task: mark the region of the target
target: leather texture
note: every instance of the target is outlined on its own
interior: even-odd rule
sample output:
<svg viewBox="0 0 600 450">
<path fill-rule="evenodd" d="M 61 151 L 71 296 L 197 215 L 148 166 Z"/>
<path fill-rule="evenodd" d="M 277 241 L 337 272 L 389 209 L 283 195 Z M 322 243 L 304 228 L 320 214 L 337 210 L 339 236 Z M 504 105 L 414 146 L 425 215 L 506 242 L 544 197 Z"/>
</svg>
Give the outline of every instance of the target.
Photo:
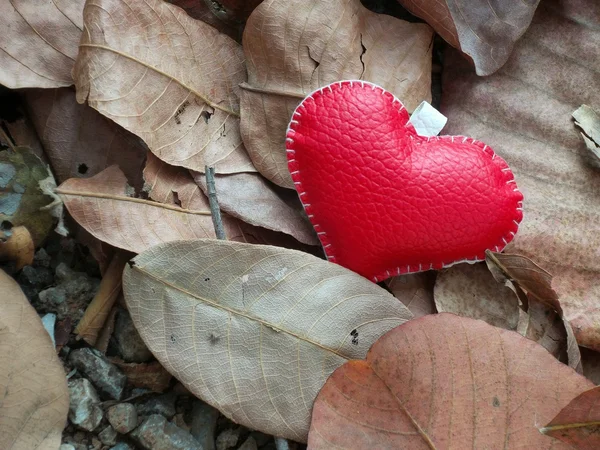
<svg viewBox="0 0 600 450">
<path fill-rule="evenodd" d="M 409 122 L 409 114 L 399 100 L 379 86 L 360 81 L 342 81 L 324 87 L 305 98 L 294 112 L 287 133 L 286 144 L 289 169 L 302 203 L 319 237 L 329 261 L 342 265 L 376 282 L 395 275 L 441 268 L 463 261 L 473 262 L 485 259 L 485 250 L 501 251 L 513 238 L 522 219 L 522 195 L 506 162 L 485 144 L 463 136 L 420 137 Z"/>
</svg>

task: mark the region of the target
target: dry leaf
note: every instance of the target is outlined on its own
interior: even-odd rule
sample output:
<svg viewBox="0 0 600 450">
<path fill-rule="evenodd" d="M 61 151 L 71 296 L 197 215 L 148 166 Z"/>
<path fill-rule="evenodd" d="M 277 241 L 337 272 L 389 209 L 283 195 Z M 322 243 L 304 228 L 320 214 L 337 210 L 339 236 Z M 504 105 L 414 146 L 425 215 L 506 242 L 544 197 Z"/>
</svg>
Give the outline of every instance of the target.
<svg viewBox="0 0 600 450">
<path fill-rule="evenodd" d="M 575 398 L 556 415 L 549 424 L 540 430 L 542 433 L 560 440 L 570 445 L 570 448 L 585 450 L 597 450 L 600 446 L 600 387 L 595 387 L 582 393 Z"/>
<path fill-rule="evenodd" d="M 0 229 L 0 261 L 14 261 L 16 270 L 20 270 L 26 265 L 30 265 L 33 263 L 35 248 L 31 235 L 25 226 L 19 226 L 8 230 L 4 230 Z"/>
<path fill-rule="evenodd" d="M 420 273 L 410 274 L 393 277 L 386 281 L 386 285 L 393 295 L 401 301 L 411 312 L 415 318 L 420 317 L 424 315 L 437 313 L 433 295 L 433 290 L 436 274 L 433 270 Z"/>
<path fill-rule="evenodd" d="M 281 186 L 294 188 L 287 166 L 285 147 L 285 132 L 294 109 L 305 96 L 320 87 L 342 79 L 363 79 L 378 84 L 395 94 L 411 112 L 424 100 L 431 101 L 431 55 L 433 36 L 431 28 L 424 24 L 412 24 L 389 16 L 376 14 L 363 7 L 359 0 L 265 0 L 251 15 L 246 25 L 243 42 L 248 68 L 248 84 L 242 85 L 241 102 L 242 113 L 241 122 L 242 137 L 256 168 L 268 179 Z"/>
<path fill-rule="evenodd" d="M 158 243 L 175 240 L 214 237 L 214 231 L 209 210 L 186 210 L 178 207 L 127 196 L 130 190 L 124 175 L 117 166 L 111 166 L 96 176 L 84 179 L 71 179 L 61 184 L 57 190 L 72 217 L 84 228 L 95 237 L 115 247 L 138 253 Z"/>
<path fill-rule="evenodd" d="M 146 344 L 165 368 L 175 376 L 195 395 L 217 408 L 230 419 L 252 429 L 300 441 L 306 441 L 314 398 L 331 372 L 348 359 L 364 357 L 368 348 L 381 335 L 412 317 L 409 311 L 389 293 L 349 270 L 302 252 L 273 247 L 212 240 L 174 242 L 153 247 L 135 258 L 124 270 L 123 285 L 128 308 L 135 325 Z"/>
<path fill-rule="evenodd" d="M 319 241 L 299 201 L 296 193 L 272 185 L 259 174 L 243 173 L 245 174 L 219 175 L 215 176 L 216 189 L 220 207 L 224 211 L 252 225 L 287 234 L 308 245 L 318 245 Z M 193 173 L 195 182 L 207 193 L 205 175 L 198 173 Z"/>
<path fill-rule="evenodd" d="M 88 106 L 78 104 L 75 98 L 75 93 L 72 89 L 65 88 L 52 90 L 28 90 L 25 96 L 28 106 L 28 110 L 59 184 L 73 177 L 81 178 L 95 175 L 111 165 L 117 164 L 134 187 L 140 188 L 142 183 L 141 176 L 143 164 L 147 151 L 139 138 L 129 133 Z"/>
<path fill-rule="evenodd" d="M 75 332 L 81 338 L 91 345 L 94 346 L 110 312 L 117 298 L 121 291 L 122 283 L 122 275 L 123 269 L 126 263 L 133 255 L 123 251 L 117 251 L 113 257 L 106 271 L 103 275 L 98 291 L 88 306 L 83 316 L 76 327 Z"/>
<path fill-rule="evenodd" d="M 200 20 L 212 26 L 222 33 L 226 34 L 230 37 L 238 42 L 241 42 L 243 28 L 242 24 L 234 24 L 226 23 L 213 14 L 207 3 L 202 0 L 165 0 L 185 10 L 188 15 L 195 19 Z"/>
<path fill-rule="evenodd" d="M 590 164 L 596 168 L 600 168 L 600 117 L 595 110 L 586 105 L 581 105 L 572 115 L 576 125 L 583 130 L 582 137 L 587 147 L 591 153 L 589 159 Z"/>
<path fill-rule="evenodd" d="M 200 171 L 207 165 L 215 166 L 220 173 L 255 171 L 244 149 L 239 132 L 239 112 L 238 85 L 246 79 L 243 54 L 240 45 L 203 22 L 192 19 L 181 9 L 160 0 L 89 0 L 84 10 L 84 24 L 85 28 L 73 74 L 76 82 L 77 100 L 81 103 L 87 101 L 93 108 L 143 139 L 153 153 L 166 162 Z"/>
<path fill-rule="evenodd" d="M 12 89 L 31 87 L 51 88 L 73 84 L 71 72 L 77 53 L 82 27 L 81 16 L 85 0 L 15 0 L 0 2 L 0 48 L 4 51 L 0 52 L 0 83 Z"/>
<path fill-rule="evenodd" d="M 436 307 L 439 312 L 448 312 L 471 318 L 484 320 L 491 325 L 510 330 L 516 330 L 519 319 L 519 305 L 517 297 L 510 289 L 497 283 L 484 264 L 460 264 L 440 272 L 436 280 L 434 294 Z"/>
<path fill-rule="evenodd" d="M 0 448 L 15 450 L 56 450 L 60 445 L 62 432 L 67 419 L 69 404 L 69 396 L 63 367 L 55 352 L 54 346 L 39 317 L 15 281 L 0 269 L 0 362 L 0 390 L 2 397 L 0 404 Z"/>
<path fill-rule="evenodd" d="M 172 375 L 163 368 L 161 364 L 157 361 L 146 363 L 127 363 L 119 358 L 109 358 L 111 362 L 121 369 L 126 376 L 130 385 L 138 388 L 149 389 L 154 392 L 163 392 L 169 387 Z"/>
<path fill-rule="evenodd" d="M 448 314 L 437 314 L 412 320 L 396 328 L 379 339 L 369 351 L 366 360 L 350 361 L 335 371 L 319 394 L 314 407 L 308 446 L 312 449 L 400 448 L 413 450 L 426 449 L 510 449 L 523 448 L 540 450 L 569 448 L 540 433 L 538 428 L 557 413 L 576 395 L 592 387 L 592 383 L 551 357 L 543 348 L 513 332 L 493 327 L 484 322 Z"/>
<path fill-rule="evenodd" d="M 584 347 L 580 347 L 581 358 L 583 367 L 583 372 L 584 376 L 597 385 L 600 385 L 600 353 L 590 349 Z"/>
<path fill-rule="evenodd" d="M 221 20 L 234 23 L 242 23 L 246 21 L 252 12 L 263 0 L 221 0 L 217 1 L 209 0 L 204 0 L 204 3 L 208 5 L 213 14 Z"/>
<path fill-rule="evenodd" d="M 472 136 L 487 143 L 510 164 L 524 197 L 524 219 L 508 251 L 532 258 L 554 275 L 552 286 L 559 296 L 565 315 L 572 325 L 580 345 L 600 349 L 600 263 L 597 250 L 600 246 L 600 176 L 584 162 L 587 150 L 571 120 L 571 112 L 583 103 L 600 108 L 600 90 L 587 87 L 600 84 L 600 58 L 590 58 L 590 48 L 600 47 L 600 4 L 592 0 L 548 0 L 541 3 L 526 36 L 518 42 L 508 63 L 496 74 L 485 78 L 477 77 L 470 66 L 452 50 L 445 59 L 442 111 L 449 119 L 446 133 Z"/>
<path fill-rule="evenodd" d="M 473 60 L 478 75 L 491 75 L 506 63 L 516 42 L 526 31 L 530 24 L 539 0 L 490 2 L 489 0 L 472 0 L 466 3 L 455 0 L 397 0 L 411 12 L 427 21 L 449 44 L 459 49 Z"/>
</svg>

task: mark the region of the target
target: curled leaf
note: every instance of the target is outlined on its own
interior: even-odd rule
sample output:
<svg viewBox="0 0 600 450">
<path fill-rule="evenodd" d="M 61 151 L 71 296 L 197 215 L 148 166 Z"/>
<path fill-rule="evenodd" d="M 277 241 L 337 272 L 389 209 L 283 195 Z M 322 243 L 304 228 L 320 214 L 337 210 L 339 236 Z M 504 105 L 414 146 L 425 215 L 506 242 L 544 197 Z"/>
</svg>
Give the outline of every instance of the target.
<svg viewBox="0 0 600 450">
<path fill-rule="evenodd" d="M 435 281 L 435 272 L 429 271 L 420 273 L 410 274 L 393 277 L 386 281 L 387 286 L 394 296 L 402 302 L 411 312 L 415 317 L 420 317 L 424 315 L 437 313 L 433 295 L 433 289 Z"/>
<path fill-rule="evenodd" d="M 14 261 L 16 270 L 20 270 L 26 265 L 30 265 L 33 263 L 35 248 L 31 235 L 26 227 L 20 226 L 5 230 L 0 229 L 0 261 Z"/>
<path fill-rule="evenodd" d="M 195 395 L 219 409 L 229 418 L 250 428 L 300 441 L 306 441 L 313 402 L 330 373 L 348 359 L 364 357 L 368 348 L 381 335 L 412 317 L 409 311 L 389 293 L 353 272 L 305 253 L 274 247 L 213 240 L 173 242 L 152 247 L 132 260 L 131 266 L 126 266 L 123 277 L 125 299 L 135 325 L 143 339 L 157 359 Z"/>
</svg>

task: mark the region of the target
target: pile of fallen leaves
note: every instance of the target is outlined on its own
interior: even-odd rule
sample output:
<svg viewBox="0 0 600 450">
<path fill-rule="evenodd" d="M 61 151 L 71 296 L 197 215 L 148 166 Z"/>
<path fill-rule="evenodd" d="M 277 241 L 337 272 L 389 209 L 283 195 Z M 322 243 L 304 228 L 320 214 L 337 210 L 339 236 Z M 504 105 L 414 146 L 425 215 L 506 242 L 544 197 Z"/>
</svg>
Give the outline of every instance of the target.
<svg viewBox="0 0 600 450">
<path fill-rule="evenodd" d="M 410 22 L 368 10 L 357 0 L 268 0 L 262 1 L 142 0 L 32 1 L 0 2 L 0 84 L 18 93 L 27 110 L 16 120 L 2 116 L 0 132 L 0 258 L 13 261 L 17 271 L 30 263 L 52 229 L 86 244 L 103 272 L 100 288 L 73 332 L 88 344 L 105 352 L 121 292 L 138 332 L 161 365 L 194 394 L 237 423 L 262 432 L 308 444 L 308 448 L 600 448 L 600 353 L 600 174 L 598 170 L 600 126 L 600 5 L 592 0 L 507 1 L 503 3 L 399 0 L 407 10 L 424 20 Z M 376 83 L 397 95 L 411 112 L 424 100 L 431 101 L 432 72 L 443 76 L 440 110 L 449 118 L 446 134 L 469 135 L 486 142 L 511 165 L 524 196 L 524 219 L 518 234 L 504 254 L 488 252 L 486 262 L 391 278 L 380 286 L 324 259 L 317 237 L 300 204 L 287 168 L 284 135 L 293 110 L 308 93 L 339 79 L 360 79 Z M 65 372 L 35 310 L 12 279 L 0 271 L 0 393 L 0 449 L 59 448 L 69 404 Z M 214 222 L 219 222 L 208 198 L 216 193 L 226 240 L 217 239 Z M 445 40 L 441 68 L 431 64 L 436 33 Z"/>
</svg>

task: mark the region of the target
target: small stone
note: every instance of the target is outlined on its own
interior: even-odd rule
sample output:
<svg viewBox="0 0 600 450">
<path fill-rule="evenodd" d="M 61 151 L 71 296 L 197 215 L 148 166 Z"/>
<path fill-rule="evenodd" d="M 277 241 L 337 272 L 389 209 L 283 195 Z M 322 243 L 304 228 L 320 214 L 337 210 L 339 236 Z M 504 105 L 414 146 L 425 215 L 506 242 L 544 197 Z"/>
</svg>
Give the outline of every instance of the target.
<svg viewBox="0 0 600 450">
<path fill-rule="evenodd" d="M 139 415 L 145 415 L 160 414 L 169 419 L 171 419 L 176 413 L 176 406 L 175 408 L 176 396 L 173 392 L 167 393 L 153 397 L 137 405 L 137 411 Z"/>
<path fill-rule="evenodd" d="M 62 262 L 60 263 L 59 263 L 55 270 L 55 272 L 56 278 L 58 283 L 62 283 L 66 281 L 68 281 L 73 277 L 75 273 L 66 263 Z"/>
<path fill-rule="evenodd" d="M 62 444 L 59 448 L 59 450 L 75 450 L 75 447 L 73 445 L 66 443 L 67 444 Z"/>
<path fill-rule="evenodd" d="M 131 438 L 143 448 L 147 450 L 203 450 L 201 444 L 194 439 L 191 434 L 171 423 L 163 416 L 159 414 L 154 414 L 150 416 L 130 434 Z"/>
<path fill-rule="evenodd" d="M 40 291 L 38 295 L 40 302 L 41 302 L 50 306 L 63 304 L 67 299 L 66 293 L 64 289 L 60 286 L 56 287 L 51 287 L 47 289 Z"/>
<path fill-rule="evenodd" d="M 258 448 L 257 444 L 253 437 L 249 436 L 246 440 L 238 449 L 239 450 L 257 450 Z"/>
<path fill-rule="evenodd" d="M 110 450 L 135 450 L 130 444 L 123 442 L 119 442 L 121 443 L 118 443 L 114 446 L 109 449 Z"/>
<path fill-rule="evenodd" d="M 227 450 L 235 447 L 238 441 L 241 430 L 241 428 L 236 428 L 234 429 L 227 429 L 221 432 L 218 436 L 216 440 L 216 450 Z"/>
<path fill-rule="evenodd" d="M 50 255 L 48 255 L 48 254 L 44 248 L 41 248 L 35 253 L 34 258 L 34 264 L 38 267 L 40 267 L 49 268 L 51 264 L 52 259 Z"/>
<path fill-rule="evenodd" d="M 102 408 L 99 406 L 100 400 L 91 383 L 86 378 L 68 381 L 70 399 L 69 412 L 69 418 L 72 423 L 88 431 L 94 430 L 102 420 L 103 414 Z"/>
<path fill-rule="evenodd" d="M 100 449 L 102 446 L 102 442 L 98 439 L 96 437 L 92 437 L 91 443 L 88 447 L 88 450 L 100 450 Z"/>
<path fill-rule="evenodd" d="M 262 447 L 266 445 L 268 442 L 273 441 L 273 436 L 257 431 L 253 431 L 252 430 L 251 435 L 257 444 L 258 447 Z"/>
<path fill-rule="evenodd" d="M 25 266 L 22 270 L 18 277 L 19 283 L 37 288 L 44 288 L 54 283 L 54 278 L 52 270 L 48 268 L 44 267 Z"/>
<path fill-rule="evenodd" d="M 115 429 L 111 426 L 109 425 L 103 430 L 98 434 L 98 436 L 103 445 L 115 445 L 117 440 L 117 433 Z"/>
<path fill-rule="evenodd" d="M 154 357 L 143 341 L 134 325 L 129 313 L 125 310 L 120 310 L 117 315 L 114 328 L 113 337 L 115 341 L 117 349 L 124 361 L 140 363 L 149 361 Z"/>
<path fill-rule="evenodd" d="M 71 352 L 69 356 L 69 360 L 73 366 L 86 375 L 94 384 L 99 391 L 101 395 L 110 397 L 111 399 L 121 400 L 127 379 L 123 373 L 97 350 L 88 348 L 82 348 Z"/>
<path fill-rule="evenodd" d="M 136 409 L 132 403 L 122 403 L 113 406 L 108 409 L 107 414 L 108 421 L 117 432 L 124 434 L 128 433 L 136 427 L 138 422 L 138 418 Z"/>
<path fill-rule="evenodd" d="M 191 433 L 198 442 L 203 446 L 204 450 L 215 450 L 215 431 L 219 415 L 219 411 L 207 404 L 199 400 L 196 400 L 192 409 L 191 426 Z"/>
</svg>

